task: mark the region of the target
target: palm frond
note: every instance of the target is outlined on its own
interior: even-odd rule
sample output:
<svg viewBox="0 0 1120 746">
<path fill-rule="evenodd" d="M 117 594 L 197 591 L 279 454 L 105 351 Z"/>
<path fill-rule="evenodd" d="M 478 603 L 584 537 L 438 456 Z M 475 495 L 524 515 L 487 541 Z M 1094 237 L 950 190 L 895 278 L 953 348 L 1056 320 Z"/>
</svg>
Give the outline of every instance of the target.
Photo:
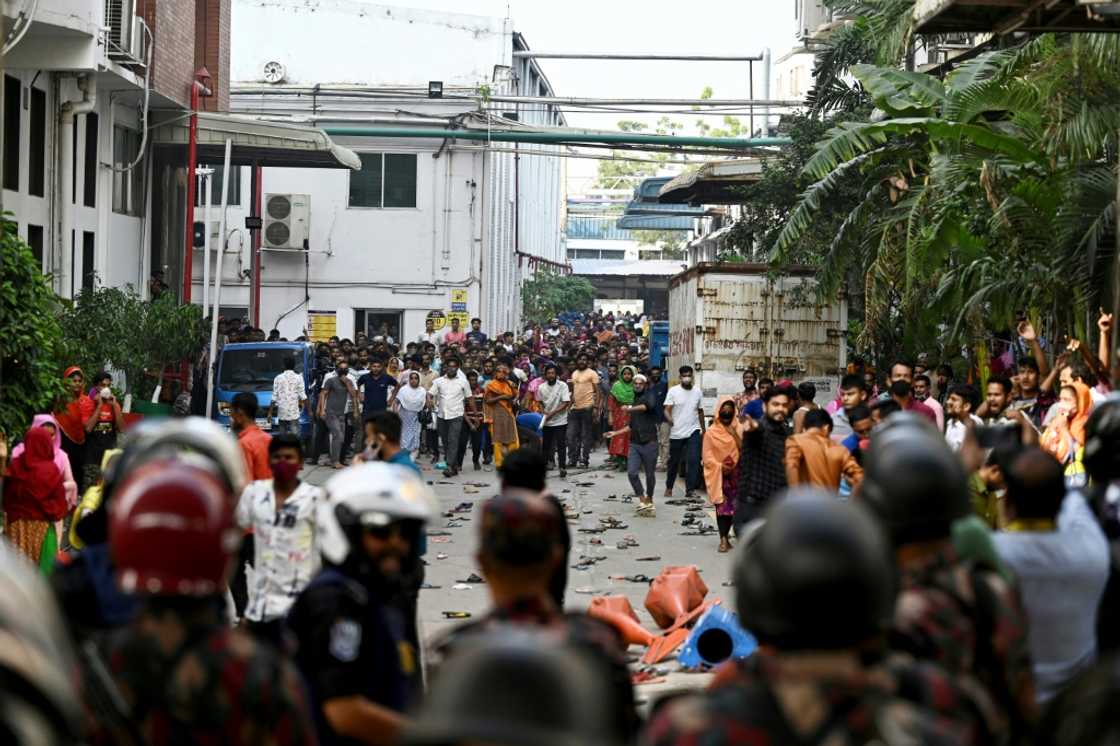
<svg viewBox="0 0 1120 746">
<path fill-rule="evenodd" d="M 772 261 L 783 262 L 788 258 L 787 252 L 810 226 L 813 215 L 819 211 L 823 199 L 836 190 L 841 182 L 874 156 L 877 151 L 871 151 L 854 157 L 830 170 L 820 179 L 808 187 L 802 194 L 795 209 L 791 213 L 776 240 L 772 252 Z"/>
<path fill-rule="evenodd" d="M 895 117 L 931 114 L 939 110 L 948 100 L 944 86 L 937 78 L 927 74 L 863 64 L 851 66 L 851 73 L 862 85 L 878 108 Z"/>
</svg>

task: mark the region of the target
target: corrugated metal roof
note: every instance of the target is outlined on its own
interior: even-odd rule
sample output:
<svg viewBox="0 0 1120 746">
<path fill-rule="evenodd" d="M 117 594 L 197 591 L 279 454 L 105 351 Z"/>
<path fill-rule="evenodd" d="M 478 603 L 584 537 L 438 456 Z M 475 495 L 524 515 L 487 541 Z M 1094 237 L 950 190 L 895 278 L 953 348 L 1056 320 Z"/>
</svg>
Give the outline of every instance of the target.
<svg viewBox="0 0 1120 746">
<path fill-rule="evenodd" d="M 628 261 L 585 259 L 572 259 L 571 263 L 574 275 L 615 276 L 658 276 L 671 277 L 687 269 L 687 262 L 680 260 L 638 260 Z"/>
</svg>

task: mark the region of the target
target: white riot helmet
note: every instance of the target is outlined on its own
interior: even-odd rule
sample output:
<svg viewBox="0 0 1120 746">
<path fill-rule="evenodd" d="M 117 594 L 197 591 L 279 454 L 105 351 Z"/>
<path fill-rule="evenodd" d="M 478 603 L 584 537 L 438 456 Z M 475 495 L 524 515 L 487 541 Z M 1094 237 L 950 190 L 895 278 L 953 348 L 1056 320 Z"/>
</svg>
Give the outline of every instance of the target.
<svg viewBox="0 0 1120 746">
<path fill-rule="evenodd" d="M 322 532 L 321 553 L 328 562 L 340 566 L 347 561 L 362 530 L 367 527 L 383 527 L 403 521 L 411 521 L 421 524 L 426 523 L 436 511 L 436 501 L 431 491 L 416 474 L 401 466 L 378 462 L 354 465 L 328 480 L 324 486 L 326 499 L 318 508 L 317 522 Z"/>
</svg>

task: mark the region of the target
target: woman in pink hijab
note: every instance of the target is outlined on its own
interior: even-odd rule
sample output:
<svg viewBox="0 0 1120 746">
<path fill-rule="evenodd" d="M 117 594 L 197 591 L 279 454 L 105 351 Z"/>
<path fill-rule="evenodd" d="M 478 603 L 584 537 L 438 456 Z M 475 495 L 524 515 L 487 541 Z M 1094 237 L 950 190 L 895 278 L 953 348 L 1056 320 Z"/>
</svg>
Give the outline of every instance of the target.
<svg viewBox="0 0 1120 746">
<path fill-rule="evenodd" d="M 62 475 L 67 505 L 72 510 L 78 503 L 78 486 L 74 478 L 68 455 L 62 450 L 60 426 L 54 416 L 50 414 L 40 414 L 33 417 L 32 428 L 45 427 L 52 435 L 53 460 Z M 14 448 L 11 457 L 12 462 L 23 453 L 25 444 L 21 443 Z M 63 536 L 61 522 L 56 528 L 59 537 Z"/>
</svg>

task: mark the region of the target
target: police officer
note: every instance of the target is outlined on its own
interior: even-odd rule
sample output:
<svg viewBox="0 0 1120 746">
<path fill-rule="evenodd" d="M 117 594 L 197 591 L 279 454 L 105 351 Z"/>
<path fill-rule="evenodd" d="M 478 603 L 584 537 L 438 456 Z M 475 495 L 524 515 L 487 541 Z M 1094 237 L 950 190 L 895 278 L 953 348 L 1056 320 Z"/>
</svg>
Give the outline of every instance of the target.
<svg viewBox="0 0 1120 746">
<path fill-rule="evenodd" d="M 495 496 L 484 503 L 477 518 L 479 527 L 477 560 L 493 604 L 491 610 L 477 621 L 460 626 L 436 645 L 435 665 L 478 636 L 500 626 L 536 631 L 550 641 L 549 645 L 561 645 L 586 652 L 594 661 L 599 676 L 610 688 L 615 741 L 626 742 L 632 741 L 640 722 L 635 708 L 633 689 L 623 647 L 612 628 L 584 613 L 563 614 L 554 599 L 550 588 L 558 565 L 565 562 L 567 554 L 563 544 L 563 532 L 566 525 L 547 496 Z"/>
<path fill-rule="evenodd" d="M 620 741 L 614 729 L 613 695 L 610 686 L 586 651 L 559 644 L 545 633 L 520 626 L 496 625 L 486 632 L 472 637 L 441 668 L 422 707 L 401 741 L 408 746 L 450 746 L 486 743 L 495 746 L 522 746 L 526 744 L 619 745 L 630 741 Z"/>
<path fill-rule="evenodd" d="M 403 467 L 374 461 L 353 466 L 333 477 L 324 486 L 326 497 L 319 507 L 320 544 L 324 566 L 294 603 L 287 620 L 299 643 L 297 662 L 309 685 L 319 742 L 324 745 L 397 743 L 419 668 L 417 651 L 408 643 L 398 610 L 389 604 L 420 559 L 417 548 L 421 530 L 432 513 L 433 496 L 420 479 Z"/>
<path fill-rule="evenodd" d="M 183 420 L 175 420 L 121 460 L 122 472 L 108 508 L 109 542 L 116 581 L 123 592 L 139 597 L 140 607 L 134 620 L 115 637 L 107 656 L 114 692 L 99 692 L 103 699 L 117 698 L 127 715 L 129 728 L 109 718 L 99 718 L 90 739 L 95 743 L 145 743 L 151 746 L 180 741 L 187 732 L 193 742 L 313 744 L 314 727 L 305 706 L 306 696 L 295 668 L 247 635 L 229 627 L 225 601 L 240 533 L 233 520 L 233 503 L 244 482 L 244 468 L 233 439 L 211 422 L 197 420 L 189 425 L 195 435 L 206 435 L 185 452 Z"/>
<path fill-rule="evenodd" d="M 900 579 L 900 593 L 891 628 L 892 646 L 917 658 L 937 662 L 967 688 L 978 681 L 994 703 L 995 711 L 988 727 L 998 734 L 1017 736 L 1026 731 L 1035 716 L 1034 687 L 1026 633 L 1026 618 L 1016 592 L 995 566 L 979 558 L 962 560 L 954 549 L 951 538 L 953 523 L 971 514 L 966 474 L 960 461 L 950 450 L 941 434 L 914 416 L 901 412 L 874 433 L 865 463 L 865 477 L 859 494 L 888 530 Z"/>
<path fill-rule="evenodd" d="M 879 653 L 895 607 L 895 589 L 888 542 L 877 522 L 861 507 L 817 491 L 795 490 L 771 505 L 762 524 L 738 553 L 734 569 L 739 617 L 761 645 L 755 655 L 722 667 L 707 694 L 675 700 L 657 715 L 645 733 L 643 743 L 661 746 L 704 743 L 709 746 L 745 743 L 798 744 L 969 744 L 978 742 L 977 723 L 956 697 L 948 676 L 927 663 L 898 667 L 865 662 Z"/>
</svg>

